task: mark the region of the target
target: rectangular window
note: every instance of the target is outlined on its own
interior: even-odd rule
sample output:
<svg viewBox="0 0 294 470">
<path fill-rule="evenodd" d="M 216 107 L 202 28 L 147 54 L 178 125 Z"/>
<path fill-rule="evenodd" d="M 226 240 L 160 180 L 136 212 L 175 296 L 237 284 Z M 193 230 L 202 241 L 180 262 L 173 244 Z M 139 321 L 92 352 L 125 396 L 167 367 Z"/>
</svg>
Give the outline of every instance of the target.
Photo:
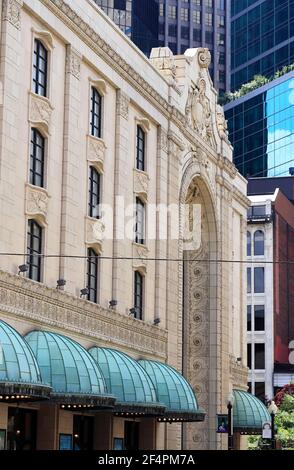
<svg viewBox="0 0 294 470">
<path fill-rule="evenodd" d="M 96 89 L 97 88 L 92 87 L 91 90 L 91 108 L 90 127 L 90 131 L 92 136 L 99 138 L 101 138 L 101 130 L 102 108 L 102 98 L 101 96 Z"/>
<path fill-rule="evenodd" d="M 206 13 L 205 16 L 205 22 L 206 26 L 210 26 L 211 27 L 213 23 L 213 15 L 210 13 Z"/>
<path fill-rule="evenodd" d="M 226 54 L 223 52 L 219 52 L 219 64 L 221 65 L 225 65 L 226 61 Z"/>
<path fill-rule="evenodd" d="M 177 7 L 172 5 L 169 5 L 169 15 L 168 15 L 170 19 L 176 19 L 177 17 Z"/>
<path fill-rule="evenodd" d="M 184 39 L 189 39 L 189 27 L 183 26 L 181 28 L 181 38 Z M 187 47 L 188 46 L 184 46 L 184 51 Z"/>
<path fill-rule="evenodd" d="M 89 195 L 88 210 L 88 214 L 90 217 L 97 218 L 98 220 L 100 213 L 99 215 L 100 195 L 100 175 L 96 169 L 92 166 L 90 166 L 89 171 Z"/>
<path fill-rule="evenodd" d="M 225 27 L 225 17 L 223 15 L 219 15 L 221 16 L 218 16 L 218 21 L 219 27 Z"/>
<path fill-rule="evenodd" d="M 249 343 L 247 345 L 247 366 L 250 370 L 252 367 L 252 345 L 253 344 Z"/>
<path fill-rule="evenodd" d="M 222 33 L 218 33 L 217 38 L 217 42 L 219 46 L 224 46 L 225 44 L 225 34 Z"/>
<path fill-rule="evenodd" d="M 226 74 L 225 71 L 221 71 L 220 69 L 219 74 L 219 82 L 224 83 L 225 83 Z"/>
<path fill-rule="evenodd" d="M 265 400 L 265 383 L 263 382 L 255 382 L 255 396 L 261 400 L 263 403 Z"/>
<path fill-rule="evenodd" d="M 162 3 L 160 3 L 159 8 L 159 16 L 162 16 L 163 17 L 165 13 L 165 5 Z"/>
<path fill-rule="evenodd" d="M 37 129 L 33 128 L 31 130 L 31 138 L 30 161 L 30 184 L 35 185 L 40 187 L 44 187 L 44 170 L 45 148 L 45 140 L 41 134 Z"/>
<path fill-rule="evenodd" d="M 254 268 L 254 293 L 264 293 L 264 268 L 262 267 L 258 267 Z"/>
<path fill-rule="evenodd" d="M 142 320 L 143 318 L 143 288 L 144 280 L 142 274 L 138 271 L 135 272 L 134 281 L 134 300 L 135 314 L 135 318 Z"/>
<path fill-rule="evenodd" d="M 47 84 L 48 76 L 47 78 L 48 68 L 48 52 L 40 40 L 36 39 L 35 38 L 34 45 L 33 72 L 33 89 L 34 93 L 38 94 L 38 95 L 46 97 L 47 95 Z"/>
<path fill-rule="evenodd" d="M 252 322 L 251 309 L 251 305 L 247 305 L 247 331 L 252 331 Z"/>
<path fill-rule="evenodd" d="M 139 199 L 141 198 L 136 198 L 136 216 L 135 237 L 135 242 L 140 244 L 144 244 L 145 242 L 145 207 L 144 203 Z"/>
<path fill-rule="evenodd" d="M 254 327 L 255 331 L 264 331 L 265 329 L 265 312 L 264 305 L 255 305 L 254 308 Z"/>
<path fill-rule="evenodd" d="M 41 275 L 42 259 L 40 255 L 42 254 L 42 228 L 35 220 L 31 219 L 28 221 L 27 242 L 27 250 L 28 256 L 27 263 L 29 267 L 28 273 L 28 277 L 34 281 L 41 282 Z"/>
<path fill-rule="evenodd" d="M 94 303 L 97 303 L 98 291 L 98 266 L 99 258 L 97 254 L 93 249 L 89 248 L 88 250 L 87 257 L 88 255 L 87 264 L 87 280 L 88 296 L 88 300 Z"/>
<path fill-rule="evenodd" d="M 136 158 L 136 168 L 139 170 L 144 171 L 145 169 L 145 147 L 146 147 L 145 143 L 146 137 L 145 138 L 145 133 L 141 127 L 137 125 L 137 137 Z"/>
<path fill-rule="evenodd" d="M 256 343 L 255 346 L 255 369 L 257 370 L 261 369 L 265 369 L 265 345 Z"/>
<path fill-rule="evenodd" d="M 208 8 L 212 8 L 212 1 L 214 0 L 206 0 L 205 4 L 206 2 L 206 7 Z"/>
<path fill-rule="evenodd" d="M 200 24 L 201 22 L 201 12 L 196 10 L 193 10 L 192 19 L 193 19 L 193 23 Z"/>
<path fill-rule="evenodd" d="M 251 268 L 247 268 L 247 292 L 248 294 L 251 293 Z"/>
<path fill-rule="evenodd" d="M 188 21 L 189 17 L 189 10 L 186 8 L 181 8 L 181 20 L 184 21 Z"/>
</svg>

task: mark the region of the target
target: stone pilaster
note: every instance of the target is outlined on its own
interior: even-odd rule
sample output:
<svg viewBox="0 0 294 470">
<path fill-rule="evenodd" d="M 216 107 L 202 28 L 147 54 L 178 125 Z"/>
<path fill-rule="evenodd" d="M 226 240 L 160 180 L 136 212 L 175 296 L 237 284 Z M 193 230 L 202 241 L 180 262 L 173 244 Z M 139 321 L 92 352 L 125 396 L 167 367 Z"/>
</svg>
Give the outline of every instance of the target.
<svg viewBox="0 0 294 470">
<path fill-rule="evenodd" d="M 82 60 L 81 56 L 75 51 L 71 45 L 67 45 L 66 58 L 64 120 L 64 141 L 62 194 L 60 251 L 61 255 L 81 255 L 82 246 L 76 242 L 84 238 L 82 233 L 78 230 L 82 231 L 81 222 L 84 218 L 85 214 L 79 210 L 80 198 L 80 194 L 77 190 L 80 186 L 80 181 L 79 162 L 83 154 L 81 145 L 80 132 L 81 87 L 80 80 L 80 72 Z M 75 294 L 76 280 L 72 274 L 77 272 L 77 267 L 76 260 L 68 258 L 61 258 L 60 263 L 60 277 L 67 280 L 67 284 L 66 289 Z M 80 269 L 80 287 L 84 288 L 84 282 L 82 276 L 82 269 Z"/>
</svg>

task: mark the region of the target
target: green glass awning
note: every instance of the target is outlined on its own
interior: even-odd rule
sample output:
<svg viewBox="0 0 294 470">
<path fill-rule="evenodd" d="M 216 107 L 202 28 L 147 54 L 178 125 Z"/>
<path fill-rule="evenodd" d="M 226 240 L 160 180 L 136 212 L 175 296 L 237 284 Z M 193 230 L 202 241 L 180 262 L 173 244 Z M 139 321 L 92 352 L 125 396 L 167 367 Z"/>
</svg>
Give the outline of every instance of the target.
<svg viewBox="0 0 294 470">
<path fill-rule="evenodd" d="M 161 415 L 166 407 L 158 402 L 155 387 L 153 383 L 143 367 L 136 361 L 124 353 L 113 349 L 97 347 L 93 347 L 89 351 L 101 370 L 105 380 L 109 393 L 115 396 L 116 400 L 115 410 L 121 413 L 125 412 L 136 413 L 141 413 L 151 415 Z"/>
<path fill-rule="evenodd" d="M 198 407 L 197 399 L 191 386 L 183 376 L 176 370 L 170 366 L 160 362 L 145 360 L 140 360 L 139 364 L 144 368 L 154 384 L 159 402 L 164 403 L 166 407 L 166 409 L 163 420 L 182 421 L 203 421 L 205 417 L 205 412 Z"/>
<path fill-rule="evenodd" d="M 31 349 L 21 335 L 13 328 L 2 320 L 0 322 L 0 401 L 21 401 L 38 400 L 48 398 L 51 387 L 42 381 L 41 374 L 37 362 Z"/>
<path fill-rule="evenodd" d="M 233 412 L 233 422 L 234 432 L 242 432 L 250 434 L 261 434 L 262 430 L 262 425 L 264 421 L 270 421 L 271 419 L 270 415 L 266 407 L 258 398 L 251 394 L 247 392 L 239 390 L 233 390 L 234 399 Z"/>
<path fill-rule="evenodd" d="M 52 386 L 52 396 L 55 400 L 64 405 L 67 404 L 69 408 L 74 404 L 84 405 L 89 407 L 114 405 L 115 399 L 107 393 L 107 389 L 105 381 L 101 371 L 90 354 L 79 344 L 73 340 L 60 334 L 46 331 L 33 331 L 26 335 L 25 339 L 30 346 L 35 356 L 41 372 L 43 379 Z"/>
</svg>

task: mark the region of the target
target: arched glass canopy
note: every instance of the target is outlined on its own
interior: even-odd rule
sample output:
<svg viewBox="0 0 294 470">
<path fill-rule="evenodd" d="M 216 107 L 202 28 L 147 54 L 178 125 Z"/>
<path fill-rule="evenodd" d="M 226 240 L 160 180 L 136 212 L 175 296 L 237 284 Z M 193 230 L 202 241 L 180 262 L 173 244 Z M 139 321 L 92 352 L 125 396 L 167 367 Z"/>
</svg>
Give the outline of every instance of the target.
<svg viewBox="0 0 294 470">
<path fill-rule="evenodd" d="M 265 405 L 258 398 L 251 394 L 247 392 L 239 390 L 234 390 L 233 393 L 234 397 L 233 414 L 233 426 L 234 432 L 238 432 L 250 434 L 261 434 L 263 422 L 272 420 Z"/>
<path fill-rule="evenodd" d="M 143 367 L 136 361 L 122 352 L 112 349 L 106 348 L 94 347 L 89 350 L 89 352 L 99 366 L 104 377 L 108 390 L 117 400 L 115 410 L 122 412 L 131 412 L 149 414 L 158 414 L 163 413 L 165 406 L 158 402 L 154 384 L 153 383 Z"/>
<path fill-rule="evenodd" d="M 43 382 L 38 364 L 30 347 L 19 333 L 13 328 L 1 319 L 0 324 L 0 401 L 19 401 L 38 400 L 48 398 L 51 388 L 49 385 Z"/>
<path fill-rule="evenodd" d="M 25 338 L 32 349 L 38 363 L 43 379 L 47 381 L 52 387 L 52 396 L 61 403 L 69 405 L 73 403 L 81 405 L 96 406 L 106 406 L 114 404 L 114 398 L 108 394 L 106 384 L 101 371 L 90 354 L 81 345 L 69 338 L 60 334 L 46 331 L 31 331 Z"/>
<path fill-rule="evenodd" d="M 165 416 L 164 420 L 166 419 L 186 421 L 203 421 L 205 416 L 205 411 L 199 408 L 196 397 L 191 386 L 183 376 L 176 370 L 170 366 L 160 362 L 145 360 L 140 360 L 139 363 L 147 372 L 155 386 L 157 394 L 158 400 L 166 406 Z"/>
</svg>

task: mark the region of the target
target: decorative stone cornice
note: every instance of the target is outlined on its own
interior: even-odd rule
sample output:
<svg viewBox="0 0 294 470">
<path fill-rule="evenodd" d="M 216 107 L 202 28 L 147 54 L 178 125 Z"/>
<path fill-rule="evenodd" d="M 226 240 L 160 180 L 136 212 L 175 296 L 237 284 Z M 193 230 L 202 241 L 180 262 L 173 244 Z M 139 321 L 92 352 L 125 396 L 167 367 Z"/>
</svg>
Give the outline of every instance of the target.
<svg viewBox="0 0 294 470">
<path fill-rule="evenodd" d="M 247 209 L 250 207 L 251 203 L 248 197 L 243 194 L 242 192 L 235 187 L 234 187 L 232 191 L 234 199 L 238 201 L 241 205 Z"/>
<path fill-rule="evenodd" d="M 21 9 L 23 5 L 23 0 L 3 0 L 2 8 L 3 20 L 3 21 L 7 21 L 17 29 L 20 30 L 21 28 Z"/>
<path fill-rule="evenodd" d="M 165 362 L 167 354 L 167 331 L 163 329 L 111 310 L 75 297 L 65 292 L 61 292 L 25 278 L 0 271 L 0 311 L 19 320 L 21 318 L 32 323 L 32 327 L 48 328 L 62 330 L 64 334 L 75 334 L 91 340 L 96 344 L 104 342 L 113 347 L 121 347 L 132 351 L 134 355 L 153 357 Z"/>
</svg>

